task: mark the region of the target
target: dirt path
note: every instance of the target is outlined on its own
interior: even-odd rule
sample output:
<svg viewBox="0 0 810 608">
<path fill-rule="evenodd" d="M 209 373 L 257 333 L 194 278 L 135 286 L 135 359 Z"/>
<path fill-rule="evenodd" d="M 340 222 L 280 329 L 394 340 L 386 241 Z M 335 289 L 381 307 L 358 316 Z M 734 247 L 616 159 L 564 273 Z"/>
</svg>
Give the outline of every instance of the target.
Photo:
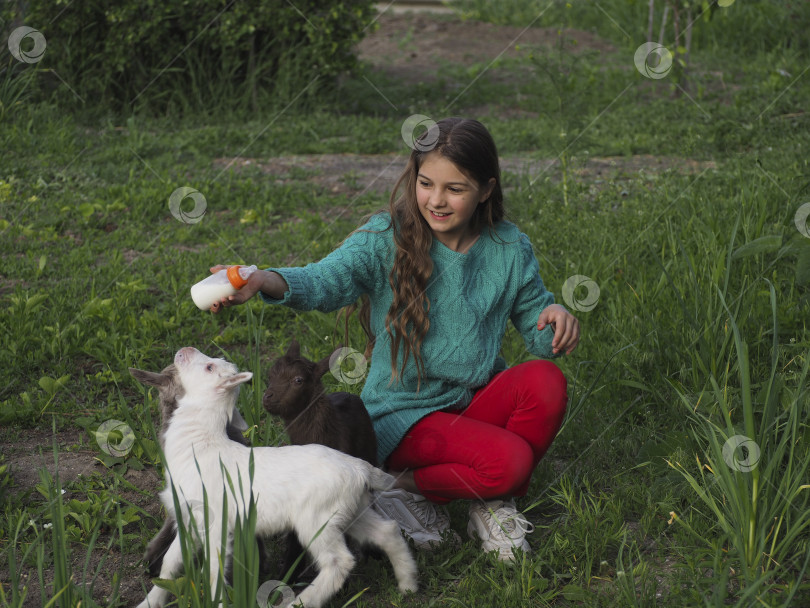
<svg viewBox="0 0 810 608">
<path fill-rule="evenodd" d="M 387 11 L 377 21 L 379 29 L 366 37 L 357 47 L 359 58 L 377 70 L 408 83 L 428 82 L 436 79 L 438 70 L 444 65 L 451 64 L 459 65 L 488 64 L 497 58 L 510 58 L 525 57 L 534 47 L 552 47 L 561 40 L 557 28 L 527 28 L 497 25 L 460 19 L 454 15 L 430 14 L 393 14 Z M 584 30 L 569 29 L 562 32 L 565 49 L 571 52 L 597 51 L 601 54 L 615 52 L 616 48 L 608 42 Z"/>
<path fill-rule="evenodd" d="M 267 158 L 214 159 L 214 165 L 219 168 L 230 165 L 230 169 L 236 171 L 246 168 L 258 168 L 264 173 L 274 176 L 278 184 L 302 181 L 302 171 L 307 174 L 306 181 L 316 184 L 333 193 L 343 193 L 350 197 L 368 192 L 387 195 L 399 176 L 407 160 L 407 154 L 383 155 L 335 154 L 301 155 Z M 707 168 L 716 168 L 714 161 L 700 161 L 676 157 L 644 155 L 609 157 L 591 157 L 573 161 L 573 173 L 577 178 L 591 182 L 637 178 L 642 173 L 657 173 L 667 170 L 674 170 L 683 173 L 697 173 Z M 536 159 L 527 154 L 501 157 L 501 167 L 507 191 L 517 177 L 526 177 L 531 180 L 546 176 L 556 181 L 561 178 L 561 168 L 559 160 L 554 158 Z"/>
</svg>

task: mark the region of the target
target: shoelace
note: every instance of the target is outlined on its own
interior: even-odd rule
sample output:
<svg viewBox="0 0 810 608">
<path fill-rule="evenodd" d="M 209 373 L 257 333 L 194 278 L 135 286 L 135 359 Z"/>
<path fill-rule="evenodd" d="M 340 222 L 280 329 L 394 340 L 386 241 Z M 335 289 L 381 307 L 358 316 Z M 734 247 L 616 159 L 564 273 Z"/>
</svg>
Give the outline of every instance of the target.
<svg viewBox="0 0 810 608">
<path fill-rule="evenodd" d="M 440 511 L 431 503 L 426 499 L 422 501 L 408 500 L 409 505 L 412 511 L 417 515 L 417 519 L 427 528 L 438 522 L 440 527 L 445 523 L 445 519 Z"/>
<path fill-rule="evenodd" d="M 527 520 L 523 514 L 517 511 L 513 511 L 511 507 L 501 507 L 493 512 L 487 511 L 490 527 L 494 529 L 496 528 L 503 531 L 510 540 L 514 540 L 515 532 L 519 531 L 518 537 L 530 533 L 534 532 L 534 526 Z M 492 525 L 493 518 L 495 526 Z"/>
</svg>

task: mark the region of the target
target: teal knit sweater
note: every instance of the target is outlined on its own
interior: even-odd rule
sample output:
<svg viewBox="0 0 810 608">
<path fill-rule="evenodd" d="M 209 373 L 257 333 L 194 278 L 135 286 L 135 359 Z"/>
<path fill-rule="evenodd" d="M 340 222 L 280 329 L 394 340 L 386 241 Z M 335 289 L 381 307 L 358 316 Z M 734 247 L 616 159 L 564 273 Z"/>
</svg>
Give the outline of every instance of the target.
<svg viewBox="0 0 810 608">
<path fill-rule="evenodd" d="M 266 302 L 285 305 L 298 310 L 333 311 L 353 303 L 364 293 L 369 295 L 371 310 L 370 323 L 376 339 L 368 374 L 361 396 L 371 416 L 377 437 L 380 462 L 384 462 L 410 428 L 423 417 L 437 410 L 466 407 L 475 391 L 508 366 L 498 354 L 509 318 L 524 339 L 528 352 L 551 359 L 553 332 L 550 325 L 538 332 L 537 322 L 540 312 L 554 301 L 554 295 L 545 289 L 529 240 L 514 224 L 504 221 L 497 223 L 495 239 L 486 228 L 466 254 L 455 252 L 434 239 L 430 253 L 434 266 L 427 291 L 430 302 L 429 329 L 421 347 L 425 373 L 417 393 L 416 369 L 411 357 L 400 382 L 391 383 L 390 338 L 383 324 L 393 297 L 388 280 L 395 247 L 391 230 L 385 230 L 391 216 L 381 212 L 346 239 L 342 245 L 320 261 L 300 268 L 269 268 L 283 276 L 290 288 L 279 301 L 261 294 Z M 401 349 L 397 368 L 403 362 Z"/>
</svg>

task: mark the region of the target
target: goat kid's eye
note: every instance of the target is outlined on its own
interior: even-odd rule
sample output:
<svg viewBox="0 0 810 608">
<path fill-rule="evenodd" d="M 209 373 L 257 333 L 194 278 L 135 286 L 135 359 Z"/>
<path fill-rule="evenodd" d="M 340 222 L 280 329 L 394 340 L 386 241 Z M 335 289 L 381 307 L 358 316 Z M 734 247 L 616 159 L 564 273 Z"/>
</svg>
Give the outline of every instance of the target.
<svg viewBox="0 0 810 608">
<path fill-rule="evenodd" d="M 294 378 L 294 382 L 297 384 L 302 384 L 303 382 L 303 378 L 299 376 Z"/>
<path fill-rule="evenodd" d="M 206 366 L 206 370 L 209 372 L 213 372 L 213 364 L 209 364 Z"/>
</svg>

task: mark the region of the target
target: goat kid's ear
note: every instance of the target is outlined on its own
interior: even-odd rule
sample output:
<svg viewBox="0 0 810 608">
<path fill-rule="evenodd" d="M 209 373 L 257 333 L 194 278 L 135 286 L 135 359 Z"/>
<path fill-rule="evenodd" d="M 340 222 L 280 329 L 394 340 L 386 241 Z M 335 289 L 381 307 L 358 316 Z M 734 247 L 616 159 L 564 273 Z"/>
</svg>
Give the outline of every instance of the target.
<svg viewBox="0 0 810 608">
<path fill-rule="evenodd" d="M 285 357 L 290 358 L 296 359 L 300 357 L 300 346 L 297 340 L 293 339 L 285 354 Z"/>
<path fill-rule="evenodd" d="M 129 368 L 129 372 L 135 379 L 144 384 L 160 388 L 166 385 L 170 382 L 171 378 L 163 374 L 142 370 L 135 368 Z"/>
<path fill-rule="evenodd" d="M 252 372 L 242 372 L 224 379 L 217 387 L 218 392 L 224 392 L 236 386 L 249 381 L 253 376 Z"/>
<path fill-rule="evenodd" d="M 316 378 L 320 379 L 330 368 L 330 360 L 332 355 L 330 355 L 318 362 L 315 366 L 313 370 L 313 374 Z"/>
</svg>

